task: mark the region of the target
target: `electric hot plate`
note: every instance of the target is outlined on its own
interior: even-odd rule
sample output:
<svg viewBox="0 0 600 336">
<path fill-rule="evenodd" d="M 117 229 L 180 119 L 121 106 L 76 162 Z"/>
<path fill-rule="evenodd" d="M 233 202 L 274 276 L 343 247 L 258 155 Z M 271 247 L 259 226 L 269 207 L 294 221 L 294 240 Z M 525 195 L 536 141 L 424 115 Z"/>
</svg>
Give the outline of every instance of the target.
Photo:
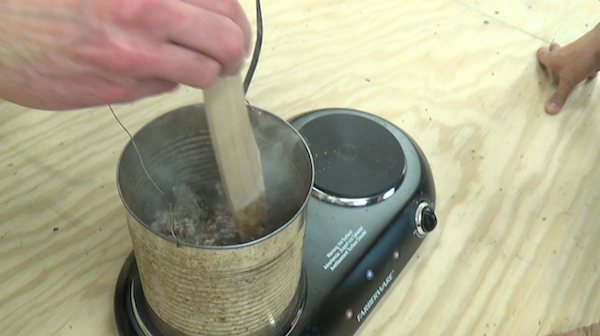
<svg viewBox="0 0 600 336">
<path fill-rule="evenodd" d="M 349 336 L 354 334 L 369 316 L 427 236 L 438 225 L 434 211 L 435 201 L 435 189 L 431 170 L 424 154 L 414 140 L 402 130 L 380 117 L 364 112 L 346 109 L 325 109 L 309 112 L 295 118 L 289 122 L 303 136 L 313 156 L 315 167 L 315 181 L 307 209 L 307 222 L 303 260 L 303 272 L 299 286 L 299 298 L 293 318 L 273 336 Z M 117 283 L 114 303 L 117 325 L 121 336 L 162 336 L 149 319 L 133 252 L 124 264 Z"/>
</svg>

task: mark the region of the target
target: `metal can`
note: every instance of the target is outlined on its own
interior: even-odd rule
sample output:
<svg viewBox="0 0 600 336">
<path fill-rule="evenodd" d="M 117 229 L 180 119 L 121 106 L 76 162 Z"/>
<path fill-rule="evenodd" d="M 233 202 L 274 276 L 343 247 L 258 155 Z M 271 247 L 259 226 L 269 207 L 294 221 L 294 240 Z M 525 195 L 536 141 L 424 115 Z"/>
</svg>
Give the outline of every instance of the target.
<svg viewBox="0 0 600 336">
<path fill-rule="evenodd" d="M 171 189 L 179 183 L 185 183 L 193 188 L 219 182 L 219 174 L 202 103 L 173 110 L 152 121 L 141 129 L 126 146 L 119 160 L 117 171 L 118 192 L 126 209 L 126 217 L 145 299 L 153 322 L 164 336 L 227 336 L 272 335 L 292 318 L 297 303 L 302 269 L 302 253 L 306 221 L 306 208 L 314 180 L 314 165 L 308 146 L 300 135 L 290 124 L 273 114 L 250 106 L 248 111 L 261 154 L 270 220 L 274 225 L 266 235 L 250 242 L 223 246 L 199 246 L 181 242 L 152 228 L 151 224 L 157 212 L 167 210 L 174 197 Z"/>
</svg>

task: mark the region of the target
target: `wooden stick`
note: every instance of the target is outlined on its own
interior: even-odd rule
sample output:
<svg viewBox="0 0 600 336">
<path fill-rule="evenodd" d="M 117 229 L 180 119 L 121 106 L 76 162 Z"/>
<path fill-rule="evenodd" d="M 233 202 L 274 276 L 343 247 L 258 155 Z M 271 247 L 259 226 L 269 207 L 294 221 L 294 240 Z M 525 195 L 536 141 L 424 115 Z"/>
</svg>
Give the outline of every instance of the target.
<svg viewBox="0 0 600 336">
<path fill-rule="evenodd" d="M 223 186 L 239 231 L 240 238 L 245 242 L 262 237 L 264 229 L 264 223 L 267 218 L 267 209 L 264 180 L 260 157 L 260 152 L 251 125 L 245 101 L 241 78 L 238 74 L 234 76 L 221 77 L 210 87 L 204 90 L 205 103 L 207 120 Z"/>
</svg>

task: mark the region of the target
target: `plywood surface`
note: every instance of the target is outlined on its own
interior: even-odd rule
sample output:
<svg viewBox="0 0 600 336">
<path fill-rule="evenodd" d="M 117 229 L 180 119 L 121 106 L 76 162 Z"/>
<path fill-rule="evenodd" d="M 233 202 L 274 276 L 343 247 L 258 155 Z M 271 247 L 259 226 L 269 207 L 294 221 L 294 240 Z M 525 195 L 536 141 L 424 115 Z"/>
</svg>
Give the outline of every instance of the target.
<svg viewBox="0 0 600 336">
<path fill-rule="evenodd" d="M 595 81 L 576 89 L 564 110 L 557 116 L 547 116 L 542 107 L 554 88 L 535 60 L 535 50 L 553 40 L 562 43 L 572 41 L 600 21 L 600 5 L 591 1 L 532 0 L 488 1 L 407 0 L 397 1 L 285 1 L 263 0 L 265 38 L 262 56 L 247 100 L 286 119 L 317 107 L 348 107 L 375 113 L 402 127 L 420 144 L 432 166 L 438 194 L 437 213 L 442 224 L 427 240 L 360 332 L 358 336 L 451 335 L 544 335 L 600 321 L 600 112 L 597 107 L 600 95 Z M 62 113 L 33 111 L 0 101 L 0 335 L 62 335 L 117 336 L 112 307 L 114 284 L 131 245 L 115 183 L 116 162 L 128 138 L 105 107 Z M 175 92 L 115 107 L 115 111 L 132 132 L 166 111 L 202 100 L 200 92 L 183 86 Z M 254 23 L 253 1 L 242 1 Z"/>
</svg>

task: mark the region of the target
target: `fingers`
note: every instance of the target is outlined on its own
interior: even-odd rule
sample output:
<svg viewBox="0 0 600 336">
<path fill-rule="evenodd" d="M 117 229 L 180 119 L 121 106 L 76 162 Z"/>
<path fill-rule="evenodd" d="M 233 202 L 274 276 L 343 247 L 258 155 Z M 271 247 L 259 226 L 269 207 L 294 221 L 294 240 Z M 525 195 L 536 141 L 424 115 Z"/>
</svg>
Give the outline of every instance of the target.
<svg viewBox="0 0 600 336">
<path fill-rule="evenodd" d="M 543 47 L 538 49 L 537 54 L 538 61 L 544 66 L 550 68 L 551 68 L 551 61 L 550 52 L 547 48 Z"/>
<path fill-rule="evenodd" d="M 219 75 L 227 75 L 239 72 L 244 62 L 244 57 L 248 52 L 250 45 L 250 27 L 239 5 L 232 0 L 215 1 L 211 3 L 203 0 L 188 0 L 188 2 L 174 2 L 178 4 L 173 6 L 174 13 L 172 18 L 178 18 L 172 21 L 165 29 L 167 40 L 177 45 L 214 59 L 221 65 L 221 71 Z M 227 12 L 227 16 L 211 10 Z M 209 8 L 208 10 L 193 3 L 201 4 Z M 234 3 L 226 6 L 220 3 Z"/>
<path fill-rule="evenodd" d="M 76 60 L 81 60 L 80 63 L 91 65 L 94 74 L 99 74 L 106 78 L 118 78 L 125 77 L 139 81 L 154 79 L 162 80 L 173 83 L 179 83 L 198 88 L 205 88 L 211 85 L 222 74 L 222 66 L 217 60 L 204 54 L 172 43 L 164 43 L 152 40 L 141 40 L 135 45 L 124 47 L 118 46 L 114 47 L 109 45 L 101 52 L 96 52 L 95 48 L 90 51 L 86 50 L 76 55 Z"/>
<path fill-rule="evenodd" d="M 171 91 L 172 90 L 177 87 L 177 83 L 156 79 L 139 82 L 139 84 L 133 87 L 122 97 L 114 103 L 125 103 L 133 101 L 138 99 L 147 97 Z"/>
<path fill-rule="evenodd" d="M 104 48 L 99 54 L 112 54 L 112 58 L 101 57 L 94 61 L 109 71 L 116 71 L 120 74 L 127 73 L 138 79 L 145 79 L 154 77 L 195 87 L 204 88 L 212 83 L 219 76 L 235 74 L 239 72 L 244 63 L 244 58 L 251 48 L 251 27 L 240 4 L 235 0 L 132 0 L 121 4 L 114 19 L 121 32 L 113 38 L 113 48 Z M 114 8 L 118 4 L 118 0 L 106 1 L 113 5 L 104 7 Z"/>
<path fill-rule="evenodd" d="M 119 81 L 110 80 L 105 78 L 91 77 L 83 83 L 86 83 L 77 87 L 71 87 L 70 91 L 66 92 L 65 96 L 70 97 L 83 98 L 75 101 L 75 107 L 95 106 L 99 105 L 119 103 L 128 103 L 143 98 L 171 91 L 177 87 L 177 83 L 170 82 L 159 79 L 137 80 L 126 79 Z"/>
<path fill-rule="evenodd" d="M 570 85 L 570 82 L 560 78 L 559 85 L 556 91 L 550 99 L 545 103 L 545 111 L 550 114 L 556 114 L 561 110 L 565 103 L 568 96 L 572 90 L 574 85 Z M 553 57 L 553 53 L 560 49 L 560 45 L 552 42 L 548 48 L 542 47 L 537 50 L 537 58 L 542 65 L 556 72 L 560 70 Z"/>
<path fill-rule="evenodd" d="M 246 56 L 250 52 L 252 37 L 252 30 L 245 12 L 237 0 L 223 0 L 219 1 L 209 0 L 182 0 L 190 4 L 221 15 L 230 19 L 240 27 L 244 35 L 246 44 L 244 45 Z"/>
<path fill-rule="evenodd" d="M 543 66 L 547 66 L 546 64 L 548 60 L 548 58 L 549 50 L 548 50 L 544 47 L 540 47 L 537 51 L 536 55 L 538 60 Z"/>
<path fill-rule="evenodd" d="M 537 52 L 537 57 L 540 63 L 545 66 L 555 71 L 558 71 L 556 63 L 553 58 L 552 56 L 553 52 L 557 51 L 560 49 L 560 45 L 557 43 L 551 43 L 549 47 L 547 48 L 543 47 L 538 49 Z"/>
<path fill-rule="evenodd" d="M 570 93 L 573 89 L 575 85 L 571 81 L 561 78 L 558 87 L 556 91 L 553 95 L 547 102 L 545 107 L 545 111 L 550 114 L 555 114 L 559 112 L 563 107 Z"/>
<path fill-rule="evenodd" d="M 43 94 L 33 95 L 26 93 L 16 95 L 15 103 L 34 108 L 46 110 L 66 110 L 97 106 L 116 103 L 127 103 L 142 98 L 170 91 L 177 87 L 177 83 L 156 79 L 137 81 L 126 79 L 115 81 L 111 79 L 91 75 L 79 78 L 42 78 L 33 84 Z"/>
<path fill-rule="evenodd" d="M 213 84 L 222 72 L 222 67 L 220 63 L 208 56 L 183 47 L 172 44 L 164 44 L 154 47 L 152 52 L 145 54 L 138 69 L 139 71 L 133 75 L 139 79 L 158 78 L 170 82 L 179 83 L 198 88 L 205 88 Z"/>
</svg>

